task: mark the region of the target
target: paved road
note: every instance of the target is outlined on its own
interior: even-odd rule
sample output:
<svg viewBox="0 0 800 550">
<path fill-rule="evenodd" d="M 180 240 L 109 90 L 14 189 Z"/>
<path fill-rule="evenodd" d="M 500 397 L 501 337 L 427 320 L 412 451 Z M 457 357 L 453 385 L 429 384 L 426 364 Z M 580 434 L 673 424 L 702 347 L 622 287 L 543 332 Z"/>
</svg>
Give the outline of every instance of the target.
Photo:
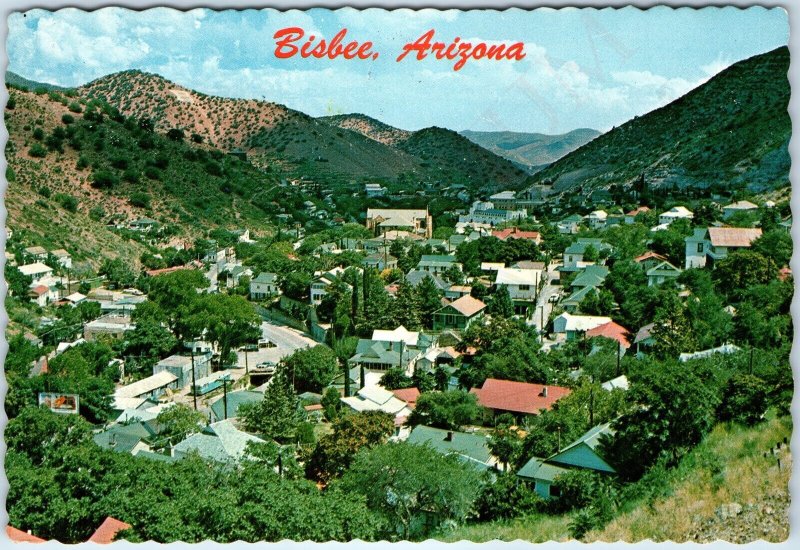
<svg viewBox="0 0 800 550">
<path fill-rule="evenodd" d="M 268 321 L 264 321 L 261 326 L 262 332 L 262 337 L 275 344 L 275 347 L 261 348 L 257 351 L 247 352 L 247 362 L 251 367 L 261 362 L 267 361 L 278 363 L 282 358 L 292 354 L 297 350 L 318 345 L 318 343 L 299 330 Z M 238 352 L 238 365 L 240 369 L 245 369 L 245 352 Z"/>
<path fill-rule="evenodd" d="M 538 330 L 542 330 L 542 306 L 544 306 L 544 323 L 546 324 L 553 309 L 554 304 L 550 302 L 550 298 L 562 290 L 561 286 L 551 284 L 551 280 L 556 279 L 558 276 L 556 269 L 560 263 L 552 262 L 548 267 L 546 274 L 546 283 L 539 295 L 533 317 L 528 322 L 529 326 L 533 326 Z"/>
</svg>

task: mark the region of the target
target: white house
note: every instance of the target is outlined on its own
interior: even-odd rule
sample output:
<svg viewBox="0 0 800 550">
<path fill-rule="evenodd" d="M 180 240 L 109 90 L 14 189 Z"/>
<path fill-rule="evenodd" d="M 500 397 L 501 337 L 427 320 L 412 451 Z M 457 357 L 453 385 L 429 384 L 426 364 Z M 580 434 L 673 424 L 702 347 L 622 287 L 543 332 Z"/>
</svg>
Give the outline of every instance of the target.
<svg viewBox="0 0 800 550">
<path fill-rule="evenodd" d="M 598 327 L 612 322 L 611 317 L 599 316 L 573 315 L 569 313 L 563 313 L 554 319 L 553 324 L 555 334 L 565 334 L 568 341 L 576 338 L 581 334 Z"/>
<path fill-rule="evenodd" d="M 709 227 L 711 228 L 696 228 L 691 236 L 685 238 L 685 269 L 705 267 L 708 260 L 715 262 L 727 258 L 728 254 L 739 249 L 750 248 L 753 242 L 762 235 L 762 230 L 758 228 Z"/>
<path fill-rule="evenodd" d="M 678 219 L 693 219 L 693 213 L 683 206 L 676 206 L 659 215 L 659 224 L 669 224 Z"/>
<path fill-rule="evenodd" d="M 513 268 L 505 268 L 505 267 L 497 270 L 495 285 L 505 285 L 509 292 L 511 299 L 515 301 L 531 301 L 536 298 L 539 281 L 541 280 L 541 270 Z"/>
<path fill-rule="evenodd" d="M 585 216 L 583 216 L 590 228 L 595 229 L 600 229 L 605 227 L 607 221 L 608 215 L 605 211 L 601 210 L 596 210 Z"/>
<path fill-rule="evenodd" d="M 250 297 L 254 300 L 260 300 L 280 293 L 280 289 L 278 285 L 277 275 L 274 273 L 262 272 L 250 282 Z"/>
<path fill-rule="evenodd" d="M 67 269 L 72 269 L 72 259 L 70 254 L 66 250 L 62 249 L 55 249 L 50 254 L 55 257 L 58 264 Z"/>
<path fill-rule="evenodd" d="M 345 269 L 340 266 L 337 266 L 331 270 L 319 274 L 312 282 L 310 289 L 310 303 L 313 305 L 319 305 L 324 297 L 327 293 L 327 288 L 343 274 Z"/>
<path fill-rule="evenodd" d="M 366 183 L 365 186 L 365 193 L 368 198 L 384 196 L 386 192 L 386 188 L 376 183 Z"/>
<path fill-rule="evenodd" d="M 18 267 L 19 271 L 24 275 L 32 277 L 32 284 L 39 284 L 40 281 L 53 273 L 53 269 L 41 262 L 35 262 L 35 263 L 23 265 Z"/>
</svg>

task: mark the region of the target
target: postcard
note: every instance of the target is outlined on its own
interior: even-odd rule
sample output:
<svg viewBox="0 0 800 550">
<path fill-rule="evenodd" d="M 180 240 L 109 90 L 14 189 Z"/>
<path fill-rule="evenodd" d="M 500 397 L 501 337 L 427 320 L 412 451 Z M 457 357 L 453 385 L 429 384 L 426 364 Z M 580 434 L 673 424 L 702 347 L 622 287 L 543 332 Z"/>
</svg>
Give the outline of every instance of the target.
<svg viewBox="0 0 800 550">
<path fill-rule="evenodd" d="M 253 5 L 250 9 L 97 6 L 17 9 L 8 15 L 5 127 L 5 353 L 6 538 L 29 542 L 218 542 L 571 541 L 784 542 L 789 535 L 793 377 L 790 362 L 792 293 L 788 12 L 780 7 L 637 8 L 371 9 Z"/>
</svg>

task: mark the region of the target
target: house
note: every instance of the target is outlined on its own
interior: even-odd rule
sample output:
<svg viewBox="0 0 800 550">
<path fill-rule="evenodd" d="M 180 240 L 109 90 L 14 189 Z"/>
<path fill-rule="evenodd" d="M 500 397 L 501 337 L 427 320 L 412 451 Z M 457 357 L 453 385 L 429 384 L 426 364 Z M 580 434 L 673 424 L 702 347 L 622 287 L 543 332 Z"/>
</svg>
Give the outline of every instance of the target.
<svg viewBox="0 0 800 550">
<path fill-rule="evenodd" d="M 574 234 L 578 232 L 580 225 L 583 221 L 583 217 L 577 214 L 573 214 L 563 219 L 555 224 L 560 234 Z"/>
<path fill-rule="evenodd" d="M 449 286 L 445 291 L 444 296 L 449 300 L 456 300 L 464 296 L 471 294 L 472 288 L 471 286 L 463 285 L 454 285 Z"/>
<path fill-rule="evenodd" d="M 651 347 L 655 344 L 655 339 L 652 334 L 655 324 L 650 322 L 649 324 L 642 326 L 637 332 L 633 342 L 636 346 L 637 354 L 643 353 L 643 348 L 647 349 Z"/>
<path fill-rule="evenodd" d="M 95 444 L 104 449 L 111 450 L 115 452 L 132 454 L 134 455 L 143 450 L 152 450 L 147 441 L 157 434 L 156 430 L 149 424 L 142 421 L 136 421 L 131 423 L 119 424 L 115 424 L 105 430 L 98 433 L 93 436 L 93 440 Z"/>
<path fill-rule="evenodd" d="M 483 317 L 486 304 L 479 300 L 470 296 L 464 296 L 438 310 L 434 313 L 433 328 L 437 331 L 448 329 L 466 330 L 473 323 Z"/>
<path fill-rule="evenodd" d="M 635 223 L 636 217 L 640 214 L 648 213 L 651 210 L 646 206 L 639 206 L 639 207 L 626 213 L 625 216 L 625 224 L 631 224 Z"/>
<path fill-rule="evenodd" d="M 495 286 L 505 285 L 514 304 L 515 313 L 521 315 L 527 315 L 538 295 L 539 284 L 541 280 L 542 274 L 542 270 L 535 270 L 515 268 L 502 268 L 497 271 L 495 282 Z"/>
<path fill-rule="evenodd" d="M 592 212 L 584 217 L 586 221 L 588 226 L 593 229 L 601 229 L 605 227 L 607 221 L 608 215 L 605 211 L 601 210 L 597 210 Z"/>
<path fill-rule="evenodd" d="M 755 204 L 751 202 L 745 200 L 743 201 L 739 201 L 723 206 L 723 219 L 728 219 L 738 212 L 750 212 L 757 211 L 759 207 Z"/>
<path fill-rule="evenodd" d="M 27 261 L 36 262 L 43 261 L 47 260 L 48 254 L 47 250 L 40 246 L 31 246 L 23 249 L 23 256 Z"/>
<path fill-rule="evenodd" d="M 596 316 L 574 315 L 567 312 L 560 315 L 553 321 L 555 334 L 565 334 L 568 341 L 575 339 L 590 330 L 600 326 L 612 322 L 611 318 L 603 316 Z"/>
<path fill-rule="evenodd" d="M 762 235 L 762 230 L 758 228 L 711 227 L 707 228 L 696 228 L 691 236 L 685 238 L 685 269 L 705 267 L 709 259 L 712 263 L 725 259 L 732 251 L 751 247 L 753 242 Z"/>
<path fill-rule="evenodd" d="M 263 300 L 281 293 L 278 283 L 278 278 L 276 273 L 262 272 L 255 278 L 250 281 L 250 287 L 249 291 L 251 300 Z"/>
<path fill-rule="evenodd" d="M 75 292 L 63 298 L 63 301 L 73 306 L 73 307 L 78 305 L 86 300 L 87 296 L 78 292 Z"/>
<path fill-rule="evenodd" d="M 72 258 L 70 254 L 66 250 L 62 249 L 56 249 L 50 253 L 56 260 L 59 265 L 66 269 L 72 269 Z"/>
<path fill-rule="evenodd" d="M 353 369 L 384 372 L 393 368 L 399 368 L 409 375 L 413 374 L 416 361 L 424 351 L 431 347 L 432 342 L 430 337 L 419 332 L 408 331 L 405 327 L 401 326 L 393 330 L 374 330 L 371 339 L 360 339 L 357 346 L 355 355 L 348 359 L 348 364 Z"/>
<path fill-rule="evenodd" d="M 570 285 L 573 290 L 577 290 L 587 287 L 597 287 L 602 285 L 609 273 L 609 269 L 603 266 L 595 265 L 587 265 L 573 280 Z"/>
<path fill-rule="evenodd" d="M 392 390 L 391 391 L 394 395 L 396 397 L 402 401 L 405 401 L 410 409 L 414 409 L 418 398 L 420 395 L 420 391 L 415 387 L 408 388 L 404 388 Z"/>
<path fill-rule="evenodd" d="M 431 238 L 433 231 L 433 223 L 432 218 L 427 209 L 377 209 L 369 208 L 367 212 L 365 225 L 367 229 L 372 230 L 375 235 L 381 235 L 390 230 L 402 230 L 421 235 L 427 238 Z"/>
<path fill-rule="evenodd" d="M 113 396 L 114 398 L 123 397 L 151 397 L 156 398 L 163 394 L 167 389 L 176 389 L 178 377 L 168 371 L 163 371 L 128 385 L 118 388 Z"/>
<path fill-rule="evenodd" d="M 618 389 L 625 390 L 629 389 L 629 381 L 625 375 L 621 375 L 617 377 L 607 381 L 601 384 L 601 388 L 607 391 L 613 391 L 614 389 Z"/>
<path fill-rule="evenodd" d="M 419 271 L 426 271 L 435 274 L 440 274 L 452 268 L 462 271 L 462 265 L 457 261 L 455 256 L 447 255 L 422 255 L 420 260 L 416 268 Z"/>
<path fill-rule="evenodd" d="M 167 372 L 175 376 L 174 388 L 181 389 L 191 384 L 194 376 L 194 381 L 211 375 L 211 353 L 205 354 L 195 354 L 193 359 L 191 356 L 173 355 L 161 360 L 153 366 L 153 374 L 156 375 L 160 373 Z M 192 372 L 194 367 L 194 375 Z"/>
<path fill-rule="evenodd" d="M 428 271 L 412 270 L 406 275 L 405 280 L 410 285 L 415 288 L 421 283 L 423 279 L 430 278 L 439 291 L 444 291 L 452 285 L 440 277 Z"/>
<path fill-rule="evenodd" d="M 377 271 L 382 271 L 386 269 L 396 269 L 398 265 L 398 259 L 390 254 L 386 253 L 376 253 L 368 255 L 362 262 L 362 265 L 366 268 L 371 268 L 379 270 Z"/>
<path fill-rule="evenodd" d="M 327 288 L 334 282 L 341 277 L 345 270 L 344 268 L 337 266 L 331 270 L 318 274 L 311 284 L 310 291 L 310 303 L 315 306 L 320 304 L 323 298 L 327 293 Z"/>
<path fill-rule="evenodd" d="M 158 222 L 155 220 L 148 218 L 145 217 L 132 220 L 128 223 L 128 229 L 130 230 L 142 232 L 149 232 L 157 226 Z"/>
<path fill-rule="evenodd" d="M 491 235 L 503 241 L 510 239 L 521 239 L 531 241 L 538 245 L 542 243 L 541 234 L 537 231 L 522 231 L 517 226 L 505 229 L 492 231 Z"/>
<path fill-rule="evenodd" d="M 341 402 L 352 410 L 357 412 L 377 410 L 384 412 L 391 415 L 395 418 L 396 423 L 402 423 L 411 414 L 411 409 L 406 402 L 398 398 L 390 391 L 376 385 L 360 388 L 355 396 L 344 397 L 340 398 Z"/>
<path fill-rule="evenodd" d="M 580 287 L 566 298 L 562 300 L 560 304 L 565 311 L 569 313 L 577 313 L 580 309 L 580 307 L 585 298 L 589 295 L 597 292 L 597 287 L 592 285 Z"/>
<path fill-rule="evenodd" d="M 41 262 L 35 262 L 30 264 L 26 264 L 18 267 L 18 269 L 23 275 L 32 277 L 32 285 L 38 285 L 41 280 L 52 275 L 53 269 Z"/>
<path fill-rule="evenodd" d="M 249 244 L 257 242 L 251 238 L 250 231 L 249 229 L 236 229 L 229 232 L 237 238 L 237 242 L 242 243 L 247 243 Z"/>
<path fill-rule="evenodd" d="M 624 327 L 613 321 L 597 326 L 586 331 L 586 338 L 601 337 L 616 341 L 621 349 L 628 349 L 631 345 L 628 339 L 629 331 Z"/>
<path fill-rule="evenodd" d="M 227 392 L 227 397 L 221 396 L 212 403 L 210 407 L 212 417 L 215 422 L 238 417 L 239 409 L 241 405 L 261 402 L 264 398 L 264 393 L 255 391 L 242 390 L 242 391 Z"/>
<path fill-rule="evenodd" d="M 693 219 L 693 213 L 683 206 L 676 206 L 659 215 L 659 224 L 668 225 L 678 219 L 686 219 L 690 220 Z"/>
<path fill-rule="evenodd" d="M 83 336 L 86 341 L 94 341 L 101 337 L 108 337 L 117 340 L 121 340 L 127 331 L 134 330 L 136 326 L 130 315 L 112 313 L 101 316 L 97 319 L 85 324 L 83 328 Z"/>
<path fill-rule="evenodd" d="M 38 285 L 31 287 L 28 293 L 28 297 L 32 302 L 36 304 L 40 307 L 45 307 L 49 301 L 50 291 L 49 287 L 45 285 Z"/>
<path fill-rule="evenodd" d="M 501 269 L 505 268 L 505 263 L 501 262 L 481 262 L 481 271 L 486 274 L 490 274 L 490 273 L 499 271 Z"/>
<path fill-rule="evenodd" d="M 496 413 L 510 413 L 516 415 L 535 415 L 545 410 L 551 409 L 554 403 L 571 393 L 570 389 L 558 386 L 535 384 L 487 378 L 481 388 L 474 388 L 469 391 L 477 396 L 478 404 Z"/>
<path fill-rule="evenodd" d="M 129 524 L 109 516 L 103 522 L 95 531 L 88 540 L 87 542 L 90 542 L 100 544 L 108 544 L 114 542 L 120 532 L 131 528 L 133 527 Z"/>
<path fill-rule="evenodd" d="M 413 445 L 425 445 L 444 455 L 453 455 L 461 461 L 479 470 L 487 470 L 496 469 L 499 461 L 492 454 L 489 448 L 489 440 L 485 435 L 478 433 L 467 433 L 440 429 L 418 424 L 411 432 L 406 442 Z"/>
<path fill-rule="evenodd" d="M 366 183 L 365 186 L 365 193 L 368 198 L 379 197 L 384 196 L 387 190 L 387 189 L 379 184 L 375 183 Z"/>
<path fill-rule="evenodd" d="M 704 359 L 716 354 L 720 354 L 725 355 L 734 354 L 742 350 L 740 348 L 732 344 L 724 344 L 718 347 L 691 353 L 681 353 L 679 356 L 679 361 L 684 362 L 697 359 Z"/>
<path fill-rule="evenodd" d="M 7 524 L 6 529 L 6 534 L 10 541 L 14 543 L 22 542 L 29 543 L 43 543 L 48 540 L 32 535 L 30 531 L 23 531 Z"/>
<path fill-rule="evenodd" d="M 232 465 L 247 459 L 246 448 L 248 443 L 265 443 L 262 439 L 237 429 L 232 418 L 213 423 L 204 428 L 201 432 L 193 434 L 177 444 L 172 449 L 172 456 L 177 459 L 185 458 L 195 453 L 204 459 L 224 464 Z"/>
<path fill-rule="evenodd" d="M 646 271 L 647 271 L 660 264 L 661 262 L 668 261 L 666 257 L 662 255 L 652 251 L 647 251 L 647 252 L 633 259 L 633 261 L 641 266 Z"/>
<path fill-rule="evenodd" d="M 614 434 L 609 423 L 592 428 L 577 440 L 563 449 L 546 459 L 532 457 L 517 473 L 518 477 L 534 483 L 534 491 L 544 499 L 561 496 L 554 484 L 557 477 L 575 469 L 586 469 L 607 474 L 616 474 L 615 470 L 603 456 L 601 444 L 604 437 Z"/>
<path fill-rule="evenodd" d="M 681 273 L 681 269 L 676 267 L 668 261 L 662 261 L 657 265 L 646 271 L 646 273 L 648 280 L 648 286 L 654 286 L 662 284 L 666 281 L 670 280 L 675 281 Z"/>
<path fill-rule="evenodd" d="M 583 267 L 578 265 L 584 261 L 584 257 L 588 249 L 593 249 L 598 253 L 604 250 L 612 250 L 611 246 L 600 239 L 590 238 L 579 238 L 577 241 L 566 248 L 563 254 L 563 260 L 562 271 L 573 271 Z"/>
</svg>

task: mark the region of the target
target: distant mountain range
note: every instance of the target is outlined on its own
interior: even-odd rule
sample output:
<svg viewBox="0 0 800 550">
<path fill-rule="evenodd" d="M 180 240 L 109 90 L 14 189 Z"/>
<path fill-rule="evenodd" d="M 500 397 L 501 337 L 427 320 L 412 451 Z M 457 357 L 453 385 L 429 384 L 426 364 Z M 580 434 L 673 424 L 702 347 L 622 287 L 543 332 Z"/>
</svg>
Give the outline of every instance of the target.
<svg viewBox="0 0 800 550">
<path fill-rule="evenodd" d="M 533 173 L 549 165 L 594 139 L 602 133 L 592 129 L 580 128 L 563 134 L 551 135 L 538 133 L 504 132 L 483 132 L 466 130 L 459 133 L 471 141 L 498 155 L 507 159 Z"/>
<path fill-rule="evenodd" d="M 28 79 L 17 74 L 11 71 L 7 71 L 5 81 L 7 84 L 21 88 L 26 88 L 30 90 L 43 89 L 48 91 L 53 90 L 62 91 L 66 89 L 66 88 L 52 84 L 40 82 Z"/>
<path fill-rule="evenodd" d="M 743 186 L 756 191 L 788 186 L 790 162 L 788 144 L 791 137 L 791 121 L 787 111 L 790 94 L 787 72 L 789 67 L 789 49 L 783 47 L 735 63 L 692 91 L 663 107 L 629 121 L 596 138 L 533 175 L 528 182 L 532 184 L 551 184 L 554 191 L 587 194 L 594 188 L 606 188 L 612 185 L 630 185 L 643 175 L 648 186 L 706 187 L 715 186 Z"/>
</svg>

